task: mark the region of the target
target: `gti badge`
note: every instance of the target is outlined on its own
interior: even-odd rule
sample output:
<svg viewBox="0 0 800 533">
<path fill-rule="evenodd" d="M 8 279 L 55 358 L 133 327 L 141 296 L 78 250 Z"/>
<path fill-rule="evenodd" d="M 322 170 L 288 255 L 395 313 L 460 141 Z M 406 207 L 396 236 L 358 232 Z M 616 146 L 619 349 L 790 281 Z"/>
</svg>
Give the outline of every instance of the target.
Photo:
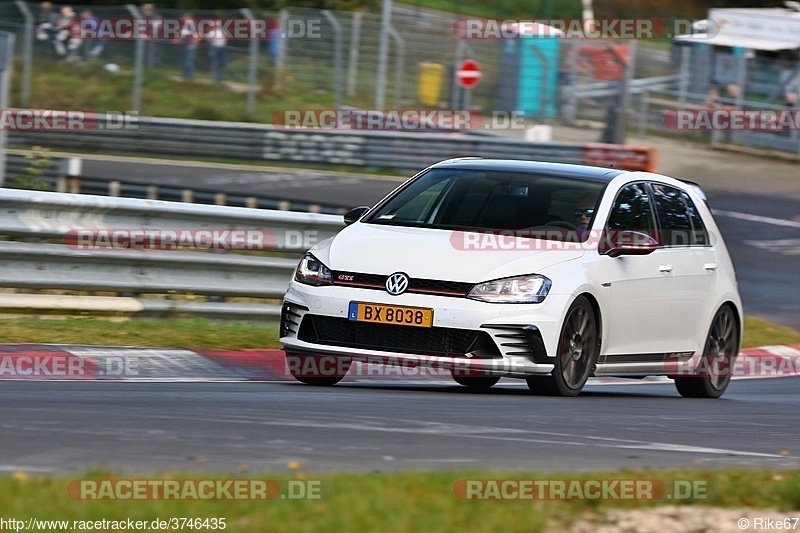
<svg viewBox="0 0 800 533">
<path fill-rule="evenodd" d="M 388 278 L 385 285 L 387 292 L 392 295 L 399 295 L 403 293 L 407 290 L 409 284 L 409 280 L 408 276 L 399 272 L 391 275 Z"/>
</svg>

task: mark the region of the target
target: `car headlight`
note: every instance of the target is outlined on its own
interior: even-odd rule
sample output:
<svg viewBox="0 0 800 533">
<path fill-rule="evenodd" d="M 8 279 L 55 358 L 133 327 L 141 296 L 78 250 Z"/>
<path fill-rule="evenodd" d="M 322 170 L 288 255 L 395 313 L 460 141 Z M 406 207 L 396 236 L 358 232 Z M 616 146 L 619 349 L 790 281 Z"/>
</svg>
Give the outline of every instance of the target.
<svg viewBox="0 0 800 533">
<path fill-rule="evenodd" d="M 541 303 L 547 295 L 552 283 L 550 279 L 541 275 L 528 275 L 489 281 L 475 285 L 466 296 L 471 299 L 493 303 Z"/>
<path fill-rule="evenodd" d="M 299 264 L 295 272 L 295 280 L 301 283 L 315 286 L 328 285 L 332 285 L 331 276 L 331 270 L 316 258 L 312 254 L 308 253 Z"/>
</svg>

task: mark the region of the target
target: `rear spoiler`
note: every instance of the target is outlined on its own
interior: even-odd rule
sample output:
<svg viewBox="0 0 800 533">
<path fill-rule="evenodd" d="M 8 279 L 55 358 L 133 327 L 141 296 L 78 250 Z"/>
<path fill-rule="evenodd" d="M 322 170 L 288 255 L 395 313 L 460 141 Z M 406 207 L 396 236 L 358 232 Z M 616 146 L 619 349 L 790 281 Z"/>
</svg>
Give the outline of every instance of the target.
<svg viewBox="0 0 800 533">
<path fill-rule="evenodd" d="M 682 182 L 692 187 L 700 196 L 708 206 L 708 199 L 706 194 L 702 188 L 698 183 L 692 181 L 686 180 L 679 180 Z"/>
</svg>

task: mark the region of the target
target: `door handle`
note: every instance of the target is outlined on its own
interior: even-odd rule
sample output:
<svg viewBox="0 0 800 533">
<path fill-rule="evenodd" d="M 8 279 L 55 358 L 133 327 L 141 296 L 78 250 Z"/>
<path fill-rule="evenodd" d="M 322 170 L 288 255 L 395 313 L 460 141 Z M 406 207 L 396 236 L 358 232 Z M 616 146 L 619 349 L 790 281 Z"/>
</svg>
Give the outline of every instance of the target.
<svg viewBox="0 0 800 533">
<path fill-rule="evenodd" d="M 659 271 L 663 273 L 668 273 L 672 271 L 673 269 L 673 265 L 669 264 L 665 264 L 667 265 L 660 265 L 659 267 Z"/>
<path fill-rule="evenodd" d="M 704 269 L 708 271 L 714 271 L 717 269 L 718 265 L 715 263 L 708 263 L 704 264 Z"/>
</svg>

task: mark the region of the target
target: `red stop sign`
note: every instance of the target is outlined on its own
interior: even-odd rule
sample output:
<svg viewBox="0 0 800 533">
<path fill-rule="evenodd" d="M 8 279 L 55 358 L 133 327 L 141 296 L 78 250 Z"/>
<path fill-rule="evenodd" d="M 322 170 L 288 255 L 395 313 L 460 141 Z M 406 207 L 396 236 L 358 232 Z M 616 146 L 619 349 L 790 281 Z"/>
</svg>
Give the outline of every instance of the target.
<svg viewBox="0 0 800 533">
<path fill-rule="evenodd" d="M 473 88 L 478 84 L 482 76 L 480 65 L 475 60 L 465 60 L 460 64 L 456 73 L 457 80 L 462 87 L 467 88 Z"/>
</svg>

